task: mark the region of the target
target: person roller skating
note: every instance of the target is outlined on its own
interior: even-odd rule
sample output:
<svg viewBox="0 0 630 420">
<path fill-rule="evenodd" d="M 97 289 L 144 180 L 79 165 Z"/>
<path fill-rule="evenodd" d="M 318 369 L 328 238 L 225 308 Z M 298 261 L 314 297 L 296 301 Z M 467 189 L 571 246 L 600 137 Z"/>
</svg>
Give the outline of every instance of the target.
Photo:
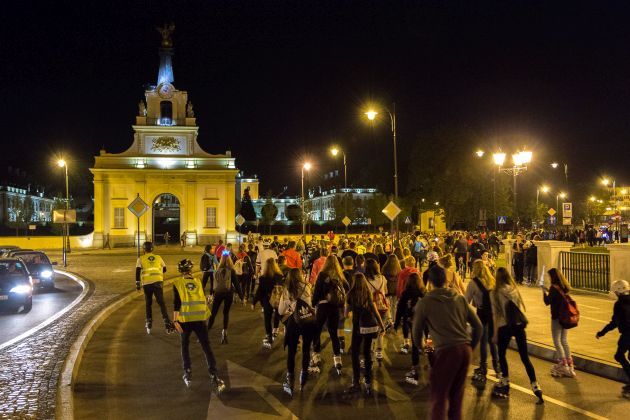
<svg viewBox="0 0 630 420">
<path fill-rule="evenodd" d="M 178 269 L 182 276 L 174 281 L 173 285 L 174 303 L 174 309 L 173 318 L 174 326 L 181 338 L 181 351 L 183 366 L 183 380 L 188 388 L 191 384 L 192 378 L 191 362 L 189 348 L 189 340 L 192 333 L 196 335 L 206 359 L 210 381 L 211 392 L 218 394 L 222 393 L 226 388 L 225 384 L 217 375 L 216 361 L 209 343 L 206 321 L 211 316 L 204 293 L 201 281 L 191 275 L 193 264 L 189 259 L 179 261 Z"/>
<path fill-rule="evenodd" d="M 163 288 L 164 274 L 166 271 L 166 266 L 163 260 L 160 256 L 153 253 L 154 246 L 152 242 L 145 242 L 143 245 L 144 255 L 138 258 L 136 263 L 135 284 L 138 291 L 143 290 L 145 297 L 145 312 L 146 318 L 145 327 L 147 334 L 151 334 L 152 328 L 152 301 L 154 296 L 160 308 L 165 327 L 166 333 L 169 334 L 175 331 L 173 323 L 169 320 L 167 309 L 163 297 Z"/>
<path fill-rule="evenodd" d="M 412 273 L 408 276 L 396 308 L 394 327 L 395 332 L 401 324 L 402 326 L 404 335 L 411 336 L 413 313 L 414 315 L 414 308 L 419 300 L 424 296 L 425 290 L 419 273 Z M 410 338 L 405 338 L 405 343 L 401 349 L 401 353 L 406 354 L 411 353 L 412 365 L 411 369 L 405 376 L 405 382 L 409 383 L 413 385 L 418 385 L 419 381 L 418 370 L 420 354 L 420 350 Z"/>
</svg>

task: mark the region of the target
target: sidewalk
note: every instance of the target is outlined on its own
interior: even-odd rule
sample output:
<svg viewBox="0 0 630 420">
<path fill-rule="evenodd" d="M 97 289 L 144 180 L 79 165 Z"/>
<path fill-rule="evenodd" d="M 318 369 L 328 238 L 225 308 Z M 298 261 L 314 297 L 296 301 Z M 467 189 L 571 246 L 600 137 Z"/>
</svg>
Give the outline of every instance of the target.
<svg viewBox="0 0 630 420">
<path fill-rule="evenodd" d="M 575 290 L 572 294 L 580 311 L 580 322 L 577 328 L 569 330 L 568 339 L 576 367 L 581 370 L 616 380 L 621 380 L 625 377 L 618 363 L 614 360 L 613 356 L 616 351 L 619 334 L 616 330 L 597 340 L 594 335 L 599 331 L 610 321 L 615 300 L 605 295 L 601 295 Z M 551 320 L 549 307 L 544 305 L 541 288 L 523 286 L 518 288 L 525 302 L 529 324 L 527 328 L 527 336 L 529 347 L 529 353 L 551 361 L 555 359 L 555 352 L 551 336 Z"/>
</svg>

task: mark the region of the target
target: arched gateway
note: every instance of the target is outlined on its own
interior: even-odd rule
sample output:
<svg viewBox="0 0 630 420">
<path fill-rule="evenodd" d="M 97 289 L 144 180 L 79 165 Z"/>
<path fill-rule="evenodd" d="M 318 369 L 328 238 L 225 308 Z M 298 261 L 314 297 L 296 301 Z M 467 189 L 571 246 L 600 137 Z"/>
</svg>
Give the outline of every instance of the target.
<svg viewBox="0 0 630 420">
<path fill-rule="evenodd" d="M 140 218 L 140 240 L 147 238 L 162 242 L 164 233 L 168 232 L 172 242 L 178 241 L 184 233 L 188 244 L 202 244 L 233 236 L 235 232 L 235 179 L 237 172 L 234 159 L 228 150 L 223 154 L 209 154 L 200 147 L 197 137 L 198 129 L 192 106 L 185 91 L 178 90 L 173 86 L 172 47 L 163 45 L 160 49 L 160 65 L 157 84 L 146 89 L 145 100 L 139 103 L 132 146 L 126 151 L 118 154 L 101 151 L 91 171 L 94 177 L 94 247 L 101 247 L 108 241 L 110 246 L 132 246 L 137 233 L 136 218 L 126 207 L 138 195 L 149 205 L 149 210 Z"/>
</svg>

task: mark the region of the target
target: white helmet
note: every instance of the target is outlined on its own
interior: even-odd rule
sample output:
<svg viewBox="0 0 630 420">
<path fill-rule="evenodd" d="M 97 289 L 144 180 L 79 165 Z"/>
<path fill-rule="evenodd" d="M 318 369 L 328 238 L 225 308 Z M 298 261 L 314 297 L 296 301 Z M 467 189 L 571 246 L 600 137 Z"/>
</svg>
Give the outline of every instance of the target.
<svg viewBox="0 0 630 420">
<path fill-rule="evenodd" d="M 618 280 L 614 282 L 613 282 L 611 287 L 612 291 L 613 292 L 617 295 L 623 295 L 630 294 L 630 284 L 625 280 Z"/>
<path fill-rule="evenodd" d="M 262 243 L 263 247 L 265 248 L 269 248 L 271 245 L 271 240 L 269 238 L 265 238 Z"/>
</svg>

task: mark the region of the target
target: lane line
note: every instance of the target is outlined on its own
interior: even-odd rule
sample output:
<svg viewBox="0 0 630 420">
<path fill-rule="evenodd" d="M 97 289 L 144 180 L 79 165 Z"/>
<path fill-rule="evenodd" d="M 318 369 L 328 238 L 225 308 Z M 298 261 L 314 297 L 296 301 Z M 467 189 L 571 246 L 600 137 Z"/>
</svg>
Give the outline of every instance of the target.
<svg viewBox="0 0 630 420">
<path fill-rule="evenodd" d="M 544 400 L 551 403 L 575 412 L 597 420 L 608 420 L 608 418 L 591 412 L 570 404 L 554 398 L 547 395 L 543 395 Z M 510 388 L 518 390 L 526 394 L 534 396 L 533 392 L 532 390 L 510 382 Z M 489 369 L 488 373 L 487 378 L 493 382 L 497 383 L 500 381 L 494 377 L 494 371 Z M 489 374 L 492 373 L 492 376 Z"/>
<path fill-rule="evenodd" d="M 581 315 L 580 314 L 580 318 L 586 319 L 589 320 L 600 323 L 604 324 L 608 324 L 610 322 L 608 321 L 603 321 L 598 319 L 585 316 Z"/>
<path fill-rule="evenodd" d="M 77 276 L 65 271 L 55 269 L 54 271 L 58 274 L 65 276 L 78 283 L 82 288 L 82 292 L 68 305 L 44 321 L 21 334 L 11 339 L 4 343 L 0 344 L 0 351 L 5 349 L 30 336 L 54 322 L 76 306 L 76 305 L 82 301 L 89 291 L 89 288 L 87 284 L 84 280 Z"/>
</svg>

